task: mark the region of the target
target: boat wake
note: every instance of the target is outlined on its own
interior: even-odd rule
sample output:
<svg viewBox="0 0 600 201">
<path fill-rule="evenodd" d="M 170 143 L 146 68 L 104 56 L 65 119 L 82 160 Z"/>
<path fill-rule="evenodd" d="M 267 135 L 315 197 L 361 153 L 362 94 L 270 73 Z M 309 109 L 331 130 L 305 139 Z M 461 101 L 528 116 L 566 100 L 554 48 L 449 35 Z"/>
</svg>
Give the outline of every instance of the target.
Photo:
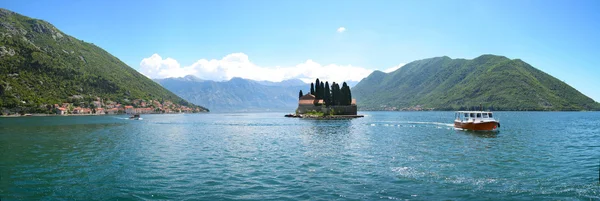
<svg viewBox="0 0 600 201">
<path fill-rule="evenodd" d="M 454 124 L 451 124 L 439 122 L 409 122 L 411 121 L 407 122 L 407 123 L 412 124 L 423 124 L 436 125 L 448 127 L 454 127 Z"/>
<path fill-rule="evenodd" d="M 389 122 L 371 123 L 370 126 L 381 126 L 402 127 L 435 127 L 441 129 L 454 129 L 454 125 L 452 124 L 445 123 L 441 122 L 427 122 L 407 121 L 399 121 L 397 122 Z"/>
</svg>

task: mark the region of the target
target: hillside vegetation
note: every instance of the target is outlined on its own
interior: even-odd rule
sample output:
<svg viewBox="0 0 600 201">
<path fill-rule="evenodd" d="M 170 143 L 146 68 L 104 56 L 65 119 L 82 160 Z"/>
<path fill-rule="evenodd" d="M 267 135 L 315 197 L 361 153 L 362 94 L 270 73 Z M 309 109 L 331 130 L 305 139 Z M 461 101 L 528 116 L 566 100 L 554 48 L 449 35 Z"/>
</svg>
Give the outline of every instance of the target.
<svg viewBox="0 0 600 201">
<path fill-rule="evenodd" d="M 107 52 L 93 44 L 79 40 L 62 32 L 49 23 L 44 21 L 30 18 L 4 9 L 0 9 L 0 108 L 7 110 L 24 110 L 30 112 L 44 112 L 48 105 L 65 102 L 88 102 L 99 98 L 106 101 L 108 100 L 126 104 L 135 99 L 167 101 L 205 111 L 207 109 L 189 103 L 159 85 L 138 72 Z"/>
<path fill-rule="evenodd" d="M 452 59 L 448 57 L 440 57 L 421 60 L 412 62 L 393 72 L 387 74 L 380 71 L 375 71 L 356 85 L 353 89 L 353 94 L 357 99 L 359 107 L 364 110 L 393 110 L 412 109 L 459 110 L 477 108 L 481 104 L 486 108 L 494 110 L 596 110 L 600 109 L 600 104 L 563 82 L 535 68 L 521 60 L 517 59 L 512 60 L 502 56 L 490 55 L 483 55 L 472 60 L 460 59 Z"/>
</svg>

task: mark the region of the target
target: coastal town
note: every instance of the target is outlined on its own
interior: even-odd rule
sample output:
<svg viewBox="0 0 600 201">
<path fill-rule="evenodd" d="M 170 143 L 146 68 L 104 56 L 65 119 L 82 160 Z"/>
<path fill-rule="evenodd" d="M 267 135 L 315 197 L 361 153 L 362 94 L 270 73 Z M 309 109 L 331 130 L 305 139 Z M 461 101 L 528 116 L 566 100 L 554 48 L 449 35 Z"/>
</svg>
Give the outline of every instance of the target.
<svg viewBox="0 0 600 201">
<path fill-rule="evenodd" d="M 106 115 L 129 114 L 152 114 L 175 113 L 193 113 L 202 112 L 202 109 L 198 107 L 190 107 L 174 103 L 170 101 L 149 100 L 137 99 L 130 101 L 127 100 L 128 104 L 122 104 L 118 102 L 108 100 L 104 100 L 98 97 L 96 97 L 94 101 L 88 102 L 68 102 L 49 104 L 42 106 L 46 112 L 35 114 L 24 113 L 3 111 L 1 116 L 35 116 L 58 115 Z"/>
<path fill-rule="evenodd" d="M 53 107 L 55 114 L 60 115 L 103 115 L 126 114 L 151 114 L 174 113 L 190 113 L 201 112 L 199 108 L 193 108 L 181 105 L 168 101 L 161 102 L 157 100 L 147 100 L 138 99 L 131 101 L 131 103 L 127 105 L 122 104 L 112 101 L 103 101 L 98 98 L 98 100 L 94 101 L 86 107 L 84 106 L 86 105 L 70 103 L 54 104 Z"/>
</svg>

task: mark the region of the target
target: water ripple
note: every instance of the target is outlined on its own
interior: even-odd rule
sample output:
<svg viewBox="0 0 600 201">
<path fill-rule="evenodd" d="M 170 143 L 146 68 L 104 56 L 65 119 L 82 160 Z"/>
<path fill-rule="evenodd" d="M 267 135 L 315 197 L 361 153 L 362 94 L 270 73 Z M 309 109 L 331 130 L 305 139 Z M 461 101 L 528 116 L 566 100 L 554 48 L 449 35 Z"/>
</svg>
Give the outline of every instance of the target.
<svg viewBox="0 0 600 201">
<path fill-rule="evenodd" d="M 1 151 L 0 170 L 0 200 L 17 200 L 64 199 L 69 200 L 302 200 L 442 200 L 524 199 L 545 200 L 589 200 L 600 199 L 600 186 L 597 182 L 600 162 L 600 113 L 581 113 L 497 112 L 503 123 L 500 132 L 485 133 L 454 130 L 450 124 L 453 114 L 446 112 L 369 112 L 364 118 L 339 121 L 322 121 L 282 118 L 282 114 L 265 113 L 178 115 L 146 115 L 142 121 L 130 121 L 121 116 L 62 118 L 20 118 L 0 119 L 0 147 Z M 544 126 L 532 128 L 541 122 Z"/>
</svg>

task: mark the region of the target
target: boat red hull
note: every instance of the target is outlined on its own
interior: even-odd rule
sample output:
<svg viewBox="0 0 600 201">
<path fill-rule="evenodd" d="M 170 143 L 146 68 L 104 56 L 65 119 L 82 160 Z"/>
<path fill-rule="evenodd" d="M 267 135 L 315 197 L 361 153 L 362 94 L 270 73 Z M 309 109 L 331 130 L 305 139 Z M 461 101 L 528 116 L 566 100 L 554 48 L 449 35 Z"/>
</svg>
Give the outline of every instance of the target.
<svg viewBox="0 0 600 201">
<path fill-rule="evenodd" d="M 499 127 L 499 123 L 494 121 L 490 122 L 455 122 L 454 125 L 455 128 L 459 128 L 467 130 L 482 131 L 491 131 L 495 130 Z"/>
</svg>

